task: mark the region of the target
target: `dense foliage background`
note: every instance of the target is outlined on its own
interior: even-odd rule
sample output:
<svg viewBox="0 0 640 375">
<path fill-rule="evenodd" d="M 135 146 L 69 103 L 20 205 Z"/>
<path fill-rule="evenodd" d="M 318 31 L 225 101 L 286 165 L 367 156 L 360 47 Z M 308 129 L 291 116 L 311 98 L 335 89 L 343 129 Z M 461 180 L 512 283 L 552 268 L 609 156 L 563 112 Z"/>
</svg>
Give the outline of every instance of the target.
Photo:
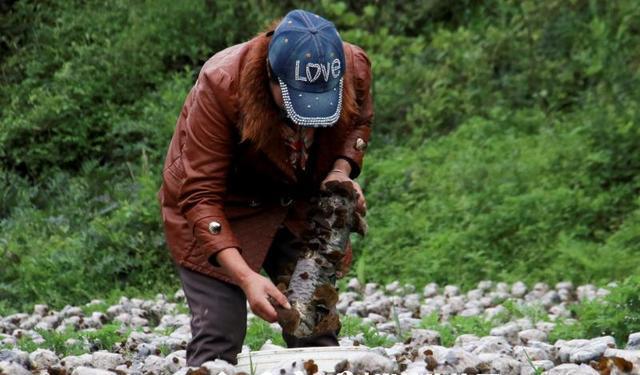
<svg viewBox="0 0 640 375">
<path fill-rule="evenodd" d="M 248 38 L 295 6 L 315 11 L 336 23 L 344 39 L 364 47 L 373 62 L 376 115 L 372 140 L 361 181 L 368 198 L 370 235 L 355 240 L 357 261 L 352 272 L 363 280 L 454 283 L 470 286 L 481 279 L 539 281 L 608 282 L 640 273 L 640 28 L 640 3 L 634 0 L 606 1 L 570 0 L 455 0 L 362 2 L 358 1 L 283 2 L 215 0 L 71 1 L 15 1 L 0 8 L 0 311 L 19 309 L 40 301 L 56 306 L 119 293 L 126 288 L 142 294 L 175 289 L 178 284 L 165 247 L 156 197 L 163 159 L 180 107 L 203 62 L 216 51 Z"/>
</svg>

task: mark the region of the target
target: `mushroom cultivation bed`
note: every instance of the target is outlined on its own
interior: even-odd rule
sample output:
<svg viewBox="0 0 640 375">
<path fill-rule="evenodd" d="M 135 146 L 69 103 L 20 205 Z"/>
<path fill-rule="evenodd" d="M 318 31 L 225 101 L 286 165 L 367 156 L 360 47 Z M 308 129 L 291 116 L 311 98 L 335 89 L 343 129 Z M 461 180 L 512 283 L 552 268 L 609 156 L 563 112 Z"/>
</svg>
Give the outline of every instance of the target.
<svg viewBox="0 0 640 375">
<path fill-rule="evenodd" d="M 570 283 L 560 283 L 554 286 L 539 283 L 529 289 L 522 282 L 511 285 L 486 281 L 466 293 L 452 285 L 442 287 L 432 284 L 417 289 L 413 286 L 394 283 L 384 286 L 373 284 L 361 285 L 353 278 L 339 297 L 336 308 L 341 315 L 357 316 L 373 326 L 378 333 L 396 343 L 389 347 L 377 347 L 358 358 L 340 361 L 334 371 L 404 373 L 410 374 L 441 373 L 462 373 L 536 374 L 536 370 L 549 374 L 640 374 L 640 333 L 632 334 L 624 347 L 617 347 L 612 337 L 605 336 L 566 341 L 549 342 L 548 335 L 558 318 L 569 318 L 569 305 L 579 300 L 598 298 L 607 294 L 607 290 L 588 285 L 575 287 Z M 195 374 L 240 373 L 241 369 L 219 360 L 206 363 L 200 368 L 186 368 L 184 348 L 190 338 L 189 315 L 181 312 L 185 310 L 183 292 L 179 291 L 171 298 L 161 295 L 149 300 L 122 297 L 116 305 L 104 306 L 104 312 L 83 313 L 87 306 L 68 306 L 57 312 L 39 304 L 30 312 L 0 317 L 0 374 Z M 444 321 L 456 315 L 481 317 L 489 319 L 504 312 L 506 299 L 523 306 L 540 306 L 546 314 L 540 321 L 520 318 L 493 327 L 488 335 L 481 338 L 461 331 L 451 346 L 445 347 L 438 332 L 419 328 L 422 317 L 437 313 Z M 65 343 L 83 348 L 83 354 L 65 357 L 48 349 L 30 347 L 28 352 L 16 348 L 19 338 L 30 338 L 34 345 L 45 345 L 42 333 L 56 331 L 100 332 L 105 325 L 115 325 L 125 332 L 122 339 L 107 350 L 97 350 L 95 342 L 86 341 Z M 271 374 L 313 373 L 319 363 L 311 363 L 313 356 L 303 351 L 266 370 Z M 365 334 L 340 338 L 340 347 L 363 346 Z M 273 358 L 268 351 L 283 349 L 267 342 L 262 350 L 252 352 L 254 357 L 262 351 L 264 356 Z M 406 340 L 399 339 L 397 329 L 409 334 Z M 255 324 L 257 318 L 249 312 L 249 324 Z M 89 306 L 101 306 L 102 301 L 92 301 Z M 251 353 L 245 345 L 243 355 Z"/>
</svg>

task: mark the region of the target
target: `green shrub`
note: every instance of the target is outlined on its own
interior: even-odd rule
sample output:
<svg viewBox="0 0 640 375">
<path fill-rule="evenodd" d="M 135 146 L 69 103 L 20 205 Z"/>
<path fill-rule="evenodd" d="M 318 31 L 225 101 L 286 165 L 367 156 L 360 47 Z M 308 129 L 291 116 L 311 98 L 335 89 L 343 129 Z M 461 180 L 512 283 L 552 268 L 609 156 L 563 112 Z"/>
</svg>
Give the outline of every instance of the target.
<svg viewBox="0 0 640 375">
<path fill-rule="evenodd" d="M 356 274 L 362 281 L 449 282 L 471 287 L 480 279 L 543 281 L 606 282 L 638 273 L 640 165 L 639 149 L 640 53 L 640 3 L 631 0 L 604 2 L 586 0 L 390 1 L 371 4 L 360 1 L 283 2 L 279 3 L 219 1 L 102 2 L 70 0 L 53 2 L 15 2 L 0 9 L 0 251 L 0 310 L 8 311 L 45 301 L 56 307 L 126 290 L 132 293 L 149 293 L 177 286 L 165 248 L 155 196 L 163 159 L 180 107 L 202 63 L 218 50 L 252 36 L 269 20 L 296 6 L 315 10 L 335 22 L 344 38 L 365 48 L 373 64 L 376 117 L 361 182 L 367 192 L 370 231 L 365 239 L 354 238 Z"/>
<path fill-rule="evenodd" d="M 85 164 L 88 177 L 71 177 L 64 173 L 57 174 L 46 186 L 32 187 L 33 201 L 40 201 L 41 207 L 24 204 L 11 215 L 11 219 L 0 221 L 4 256 L 0 257 L 0 267 L 3 271 L 0 286 L 0 300 L 8 301 L 12 307 L 30 311 L 32 303 L 46 303 L 58 309 L 68 303 L 83 303 L 95 298 L 108 296 L 112 290 L 125 290 L 150 296 L 159 291 L 174 290 L 179 286 L 166 248 L 160 223 L 159 208 L 155 194 L 158 183 L 158 174 L 144 169 L 122 181 L 108 186 L 113 177 L 108 171 L 95 165 Z"/>
<path fill-rule="evenodd" d="M 640 331 L 640 296 L 637 291 L 640 286 L 640 276 L 635 275 L 626 279 L 616 287 L 611 289 L 611 293 L 602 300 L 585 301 L 570 307 L 578 322 L 570 324 L 561 321 L 550 334 L 550 340 L 554 341 L 558 339 L 569 339 L 581 337 L 595 337 L 610 335 L 615 338 L 619 347 L 625 347 L 629 334 Z"/>
<path fill-rule="evenodd" d="M 0 79 L 3 83 L 0 96 L 10 98 L 2 102 L 0 137 L 0 164 L 37 178 L 51 168 L 74 170 L 82 160 L 93 159 L 115 163 L 136 158 L 138 153 L 121 155 L 129 143 L 146 143 L 149 132 L 138 133 L 129 124 L 139 118 L 140 108 L 134 104 L 141 98 L 156 91 L 171 74 L 186 67 L 190 71 L 201 64 L 213 52 L 252 35 L 269 16 L 257 13 L 251 2 L 220 1 L 164 1 L 139 3 L 117 1 L 112 3 L 71 1 L 36 4 L 18 2 L 2 19 L 8 22 L 6 39 L 13 52 L 3 63 Z M 128 127 L 127 137 L 113 138 L 124 125 Z M 154 123 L 153 133 L 165 135 L 157 130 L 168 128 L 165 124 Z M 164 143 L 150 145 L 160 148 Z M 243 14 L 242 18 L 236 19 L 236 14 Z"/>
</svg>

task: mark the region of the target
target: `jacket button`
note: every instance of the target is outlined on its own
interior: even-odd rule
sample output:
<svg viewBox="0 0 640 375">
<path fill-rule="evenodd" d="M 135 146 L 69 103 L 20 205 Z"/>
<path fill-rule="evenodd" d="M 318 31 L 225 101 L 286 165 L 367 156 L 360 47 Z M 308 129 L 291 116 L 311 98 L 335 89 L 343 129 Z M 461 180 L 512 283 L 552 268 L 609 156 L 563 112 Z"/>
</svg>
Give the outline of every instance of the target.
<svg viewBox="0 0 640 375">
<path fill-rule="evenodd" d="M 218 234 L 221 232 L 222 226 L 219 222 L 215 221 L 211 221 L 208 225 L 208 229 L 211 234 Z"/>
<path fill-rule="evenodd" d="M 367 146 L 367 143 L 361 138 L 357 138 L 355 144 L 355 149 L 359 151 L 360 151 L 364 150 Z"/>
</svg>

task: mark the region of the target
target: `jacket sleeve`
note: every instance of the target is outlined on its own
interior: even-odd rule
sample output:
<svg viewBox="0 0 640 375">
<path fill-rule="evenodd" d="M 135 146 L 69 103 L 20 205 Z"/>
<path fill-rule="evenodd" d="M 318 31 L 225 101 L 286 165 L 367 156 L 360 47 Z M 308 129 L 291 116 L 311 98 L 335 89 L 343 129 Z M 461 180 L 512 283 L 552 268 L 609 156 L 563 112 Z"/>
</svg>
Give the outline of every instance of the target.
<svg viewBox="0 0 640 375">
<path fill-rule="evenodd" d="M 366 53 L 360 48 L 356 46 L 352 46 L 354 53 L 354 67 L 356 86 L 357 103 L 359 107 L 359 115 L 356 122 L 348 133 L 342 146 L 338 157 L 346 160 L 350 163 L 352 171 L 350 177 L 355 178 L 360 174 L 362 167 L 364 153 L 368 145 L 371 129 L 371 125 L 374 114 L 372 92 L 372 78 L 371 63 Z"/>
<path fill-rule="evenodd" d="M 194 237 L 212 265 L 218 266 L 215 255 L 223 249 L 235 247 L 241 251 L 239 243 L 233 233 L 224 212 L 223 202 L 226 191 L 227 177 L 232 158 L 234 144 L 233 123 L 234 105 L 230 91 L 231 77 L 221 69 L 213 72 L 202 72 L 196 83 L 192 104 L 186 120 L 186 132 L 182 155 L 182 160 L 186 177 L 181 187 L 178 198 L 178 206 L 193 230 Z"/>
</svg>

